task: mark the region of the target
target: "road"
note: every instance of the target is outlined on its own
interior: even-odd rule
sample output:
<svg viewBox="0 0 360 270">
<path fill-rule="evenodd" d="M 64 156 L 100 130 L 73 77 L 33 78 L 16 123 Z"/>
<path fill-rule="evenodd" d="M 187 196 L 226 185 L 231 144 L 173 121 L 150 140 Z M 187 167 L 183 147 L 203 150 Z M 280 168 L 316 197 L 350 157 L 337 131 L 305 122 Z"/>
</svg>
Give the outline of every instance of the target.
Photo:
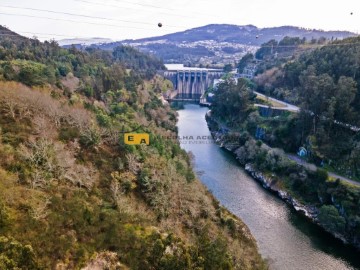
<svg viewBox="0 0 360 270">
<path fill-rule="evenodd" d="M 270 97 L 267 96 L 261 93 L 254 91 L 254 92 L 256 95 L 273 102 L 281 104 L 283 106 L 270 106 L 271 108 L 279 110 L 284 110 L 292 112 L 296 112 L 296 113 L 300 112 L 300 108 L 299 107 L 289 103 Z M 334 123 L 343 127 L 351 129 L 353 131 L 358 132 L 360 131 L 360 127 L 358 126 L 353 125 L 334 120 Z M 255 106 L 260 107 L 268 108 L 269 107 L 268 105 L 258 104 L 254 104 Z M 314 114 L 310 111 L 308 111 L 309 114 Z"/>
<path fill-rule="evenodd" d="M 291 111 L 292 112 L 299 112 L 300 110 L 300 108 L 296 106 L 285 102 L 271 97 L 269 97 L 265 95 L 258 92 L 254 91 L 255 94 L 264 98 L 270 101 L 272 101 L 280 104 L 284 106 L 285 107 L 281 107 L 271 106 L 271 108 L 275 109 Z M 256 106 L 261 107 L 270 107 L 265 105 L 260 104 L 255 104 Z"/>
<path fill-rule="evenodd" d="M 288 158 L 296 162 L 300 165 L 312 171 L 316 171 L 318 167 L 313 164 L 307 162 L 303 160 L 299 157 L 295 155 L 291 154 L 287 154 Z M 351 179 L 341 176 L 331 172 L 328 172 L 328 175 L 336 179 L 341 179 L 339 180 L 344 181 L 356 186 L 360 187 L 360 182 L 355 181 Z"/>
<path fill-rule="evenodd" d="M 276 103 L 282 104 L 285 107 L 280 107 L 272 106 L 271 108 L 275 109 L 291 111 L 292 112 L 299 112 L 300 108 L 296 106 L 265 95 L 258 92 L 254 91 L 255 94 L 264 98 L 268 99 L 269 101 L 273 101 Z M 314 164 L 308 163 L 300 158 L 296 155 L 291 154 L 287 154 L 288 158 L 289 158 L 294 161 L 310 170 L 315 171 L 316 171 L 317 167 Z M 360 182 L 355 181 L 351 179 L 341 176 L 331 172 L 328 172 L 328 175 L 333 178 L 342 180 L 356 186 L 360 187 Z M 335 119 L 334 123 L 350 128 L 355 131 L 360 131 L 360 128 L 348 125 L 338 122 Z M 255 106 L 268 108 L 269 106 L 264 105 L 260 104 L 255 104 Z"/>
</svg>

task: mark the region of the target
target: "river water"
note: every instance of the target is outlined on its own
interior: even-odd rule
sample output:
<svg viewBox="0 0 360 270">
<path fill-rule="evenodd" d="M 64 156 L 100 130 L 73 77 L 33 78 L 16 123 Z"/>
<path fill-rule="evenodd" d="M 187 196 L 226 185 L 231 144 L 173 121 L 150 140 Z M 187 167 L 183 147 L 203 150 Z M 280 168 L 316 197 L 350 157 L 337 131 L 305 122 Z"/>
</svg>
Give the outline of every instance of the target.
<svg viewBox="0 0 360 270">
<path fill-rule="evenodd" d="M 264 189 L 243 170 L 232 155 L 213 143 L 205 119 L 205 114 L 209 109 L 193 104 L 186 104 L 184 109 L 178 111 L 179 115 L 178 125 L 180 141 L 182 148 L 193 153 L 195 157 L 195 168 L 201 180 L 220 202 L 223 205 L 247 224 L 257 241 L 260 252 L 264 258 L 268 258 L 271 269 L 288 270 L 304 269 L 309 270 L 319 269 L 323 270 L 360 269 L 360 254 L 353 249 L 342 244 L 294 212 L 282 201 Z"/>
</svg>

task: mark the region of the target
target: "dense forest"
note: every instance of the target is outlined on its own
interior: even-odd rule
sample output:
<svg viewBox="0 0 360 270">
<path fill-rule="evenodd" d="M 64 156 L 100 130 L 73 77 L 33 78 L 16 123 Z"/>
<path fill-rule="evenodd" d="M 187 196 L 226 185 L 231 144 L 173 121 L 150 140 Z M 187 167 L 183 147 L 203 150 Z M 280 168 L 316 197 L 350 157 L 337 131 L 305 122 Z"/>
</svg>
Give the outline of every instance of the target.
<svg viewBox="0 0 360 270">
<path fill-rule="evenodd" d="M 164 68 L 160 61 L 128 47 L 116 47 L 112 53 L 91 48 L 83 51 L 61 48 L 54 42 L 44 42 L 19 36 L 2 27 L 1 32 L 7 32 L 0 39 L 0 269 L 9 269 L 130 269 L 265 269 L 266 265 L 258 253 L 255 241 L 245 224 L 224 209 L 196 178 L 192 170 L 190 158 L 171 137 L 176 137 L 176 113 L 161 98 L 161 93 L 172 87 L 170 82 L 155 75 L 155 70 Z M 150 133 L 150 145 L 131 146 L 124 143 L 124 133 L 133 131 Z"/>
<path fill-rule="evenodd" d="M 258 90 L 299 105 L 302 113 L 290 117 L 284 122 L 272 127 L 270 139 L 274 145 L 285 145 L 286 150 L 295 152 L 300 145 L 306 147 L 311 154 L 310 158 L 317 163 L 324 162 L 338 171 L 351 177 L 360 177 L 360 163 L 359 156 L 360 139 L 358 131 L 360 124 L 360 49 L 359 44 L 360 38 L 352 38 L 339 41 L 335 41 L 327 45 L 302 54 L 297 59 L 266 71 L 255 78 Z"/>
<path fill-rule="evenodd" d="M 353 179 L 360 179 L 360 132 L 358 128 L 360 124 L 360 67 L 360 38 L 352 38 L 341 41 L 335 41 L 303 53 L 297 57 L 292 57 L 287 62 L 274 66 L 255 77 L 254 82 L 244 79 L 226 81 L 219 86 L 212 105 L 212 117 L 209 121 L 211 129 L 223 136 L 222 140 L 235 154 L 242 165 L 251 164 L 271 178 L 278 189 L 285 190 L 301 202 L 314 208 L 316 219 L 325 229 L 360 247 L 360 191 L 358 187 L 328 176 L 327 170 L 334 171 Z M 274 115 L 254 106 L 257 101 L 251 89 L 256 89 L 285 100 L 292 101 L 300 106 L 300 113 L 283 111 Z M 314 171 L 306 168 L 289 159 L 284 151 L 296 153 L 302 146 L 307 152 L 306 160 L 323 168 Z M 239 63 L 240 67 L 251 61 L 254 56 L 248 55 Z M 269 58 L 273 58 L 271 51 L 267 51 Z"/>
</svg>

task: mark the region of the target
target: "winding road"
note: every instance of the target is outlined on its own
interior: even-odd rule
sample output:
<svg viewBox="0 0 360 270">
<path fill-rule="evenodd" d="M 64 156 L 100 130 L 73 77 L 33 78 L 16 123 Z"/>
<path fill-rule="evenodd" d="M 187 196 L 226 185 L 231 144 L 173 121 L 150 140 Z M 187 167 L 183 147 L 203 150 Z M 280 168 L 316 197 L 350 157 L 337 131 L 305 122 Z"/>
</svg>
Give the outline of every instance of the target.
<svg viewBox="0 0 360 270">
<path fill-rule="evenodd" d="M 274 109 L 291 111 L 292 112 L 299 112 L 300 110 L 300 108 L 296 106 L 280 100 L 270 97 L 267 96 L 258 92 L 254 91 L 254 92 L 257 96 L 262 97 L 270 101 L 272 101 L 280 104 L 284 106 L 279 107 L 275 106 L 270 106 L 270 107 Z M 268 108 L 269 106 L 260 104 L 255 104 L 255 106 L 259 107 L 263 107 Z"/>
<path fill-rule="evenodd" d="M 300 165 L 312 171 L 316 171 L 318 167 L 316 165 L 306 162 L 296 155 L 292 154 L 286 154 L 288 158 L 296 162 Z M 360 182 L 347 178 L 331 172 L 328 172 L 328 175 L 336 179 L 341 179 L 339 180 L 347 182 L 350 184 L 360 187 Z"/>
<path fill-rule="evenodd" d="M 282 105 L 284 106 L 279 107 L 275 106 L 271 106 L 271 108 L 280 110 L 284 110 L 294 112 L 299 112 L 300 108 L 296 106 L 277 99 L 270 97 L 267 96 L 258 92 L 254 92 L 255 94 L 268 100 Z M 287 154 L 288 158 L 294 161 L 310 170 L 314 171 L 318 168 L 313 164 L 309 163 L 303 160 L 297 156 L 292 154 Z M 353 185 L 358 186 L 360 187 L 360 182 L 347 178 L 331 172 L 328 172 L 328 175 L 336 179 L 339 179 Z M 348 125 L 352 130 L 356 131 L 360 130 L 358 127 L 356 127 Z M 264 105 L 260 104 L 255 104 L 255 106 L 268 108 L 269 106 Z M 335 121 L 336 124 L 341 124 L 339 125 L 348 126 L 344 124 L 339 122 L 338 122 Z"/>
</svg>

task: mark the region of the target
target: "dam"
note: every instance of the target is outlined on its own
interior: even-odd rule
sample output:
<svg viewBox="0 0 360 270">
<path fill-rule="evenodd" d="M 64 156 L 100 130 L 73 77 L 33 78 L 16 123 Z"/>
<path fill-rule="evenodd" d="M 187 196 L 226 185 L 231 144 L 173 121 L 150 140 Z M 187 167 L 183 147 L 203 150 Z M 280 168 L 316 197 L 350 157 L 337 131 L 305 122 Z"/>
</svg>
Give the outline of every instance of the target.
<svg viewBox="0 0 360 270">
<path fill-rule="evenodd" d="M 161 71 L 161 75 L 172 82 L 175 90 L 168 99 L 174 100 L 178 100 L 199 101 L 202 96 L 209 87 L 213 85 L 214 80 L 221 78 L 224 74 L 223 70 L 221 69 L 195 68 L 197 67 L 185 67 L 181 64 L 165 64 L 167 70 Z"/>
</svg>

